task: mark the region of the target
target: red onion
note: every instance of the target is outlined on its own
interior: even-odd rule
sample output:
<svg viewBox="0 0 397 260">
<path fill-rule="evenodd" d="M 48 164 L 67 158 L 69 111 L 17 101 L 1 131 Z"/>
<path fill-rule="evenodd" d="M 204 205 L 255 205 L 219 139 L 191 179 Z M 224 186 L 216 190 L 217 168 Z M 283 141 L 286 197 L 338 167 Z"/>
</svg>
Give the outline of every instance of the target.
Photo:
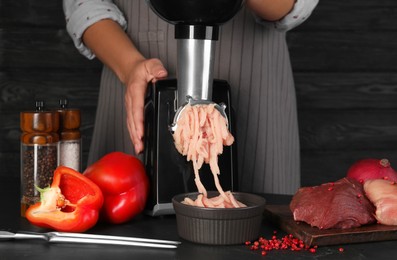
<svg viewBox="0 0 397 260">
<path fill-rule="evenodd" d="M 392 168 L 388 159 L 384 159 L 378 160 L 380 159 L 367 158 L 369 159 L 363 159 L 356 162 L 350 167 L 346 176 L 355 179 L 362 183 L 363 183 L 367 180 L 372 179 L 384 179 L 389 180 L 393 182 L 397 182 L 397 174 L 393 168 Z"/>
</svg>

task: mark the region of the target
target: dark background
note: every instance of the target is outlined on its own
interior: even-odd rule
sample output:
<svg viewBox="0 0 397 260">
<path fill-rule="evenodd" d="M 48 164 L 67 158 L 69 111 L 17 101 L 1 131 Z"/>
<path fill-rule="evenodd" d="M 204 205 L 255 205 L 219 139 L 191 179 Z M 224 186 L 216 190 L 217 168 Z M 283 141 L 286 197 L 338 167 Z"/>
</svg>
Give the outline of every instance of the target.
<svg viewBox="0 0 397 260">
<path fill-rule="evenodd" d="M 296 83 L 301 142 L 302 176 L 302 185 L 313 185 L 335 180 L 344 176 L 349 166 L 357 160 L 368 157 L 387 158 L 397 165 L 397 0 L 356 0 L 342 1 L 320 0 L 318 7 L 308 21 L 288 33 L 288 40 Z M 86 159 L 94 121 L 101 65 L 97 60 L 89 61 L 77 52 L 65 29 L 61 0 L 0 0 L 0 179 L 19 178 L 20 144 L 19 112 L 33 108 L 35 99 L 44 99 L 48 107 L 56 107 L 60 98 L 68 98 L 72 107 L 80 108 L 82 112 L 83 153 Z"/>
</svg>

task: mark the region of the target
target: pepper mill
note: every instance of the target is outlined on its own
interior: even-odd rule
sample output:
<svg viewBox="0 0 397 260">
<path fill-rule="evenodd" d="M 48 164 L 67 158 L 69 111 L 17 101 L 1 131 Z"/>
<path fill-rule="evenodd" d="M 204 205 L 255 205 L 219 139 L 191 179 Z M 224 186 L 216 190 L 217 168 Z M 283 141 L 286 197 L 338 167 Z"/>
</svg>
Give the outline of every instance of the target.
<svg viewBox="0 0 397 260">
<path fill-rule="evenodd" d="M 40 193 L 36 187 L 43 188 L 47 187 L 51 185 L 54 172 L 58 165 L 59 137 L 58 133 L 59 125 L 59 116 L 58 112 L 45 110 L 43 101 L 36 101 L 36 109 L 33 111 L 25 111 L 20 113 L 20 127 L 22 131 L 21 138 L 21 215 L 25 217 L 25 212 L 29 206 L 34 204 L 40 200 Z"/>
<path fill-rule="evenodd" d="M 80 129 L 81 121 L 81 114 L 79 109 L 68 108 L 68 100 L 66 99 L 59 100 L 60 107 L 58 111 L 60 115 L 60 126 L 59 130 L 60 140 L 60 165 L 66 166 L 75 170 L 81 173 L 82 167 L 82 141 Z"/>
</svg>

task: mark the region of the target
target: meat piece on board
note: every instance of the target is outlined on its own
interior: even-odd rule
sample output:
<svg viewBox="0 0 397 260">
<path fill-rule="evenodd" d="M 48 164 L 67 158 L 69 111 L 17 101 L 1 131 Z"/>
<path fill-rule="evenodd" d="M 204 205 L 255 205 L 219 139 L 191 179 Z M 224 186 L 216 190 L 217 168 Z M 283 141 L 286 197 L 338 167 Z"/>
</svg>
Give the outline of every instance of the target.
<svg viewBox="0 0 397 260">
<path fill-rule="evenodd" d="M 377 221 L 374 216 L 375 208 L 373 204 L 368 199 L 364 194 L 363 185 L 354 179 L 344 178 L 332 183 L 327 183 L 317 186 L 300 188 L 294 196 L 290 204 L 290 208 L 292 212 L 295 221 L 302 221 L 307 223 L 314 227 L 322 229 L 332 229 L 330 228 L 344 229 L 356 227 Z"/>
<path fill-rule="evenodd" d="M 380 179 L 372 179 L 374 180 L 369 180 L 364 183 L 364 190 L 367 196 L 371 202 L 375 205 L 376 209 L 376 218 L 380 224 L 389 225 L 397 225 L 397 187 L 396 183 L 388 180 Z"/>
</svg>

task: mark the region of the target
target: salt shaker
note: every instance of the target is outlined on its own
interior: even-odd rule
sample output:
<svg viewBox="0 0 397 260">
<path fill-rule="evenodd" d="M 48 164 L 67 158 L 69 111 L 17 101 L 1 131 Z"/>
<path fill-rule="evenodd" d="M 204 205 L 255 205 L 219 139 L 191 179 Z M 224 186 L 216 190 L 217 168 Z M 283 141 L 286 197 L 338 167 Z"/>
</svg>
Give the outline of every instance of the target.
<svg viewBox="0 0 397 260">
<path fill-rule="evenodd" d="M 51 185 L 54 172 L 58 165 L 59 137 L 58 133 L 59 125 L 59 113 L 55 111 L 50 111 L 44 110 L 44 101 L 36 101 L 36 109 L 32 111 L 25 111 L 20 113 L 20 127 L 22 131 L 21 138 L 21 215 L 24 216 L 26 211 L 29 206 L 34 204 L 40 200 L 40 193 L 35 187 L 44 188 Z"/>
<path fill-rule="evenodd" d="M 81 173 L 82 167 L 82 140 L 80 130 L 81 118 L 81 114 L 79 109 L 68 108 L 68 99 L 62 99 L 59 101 L 60 107 L 58 110 L 60 117 L 60 126 L 59 130 L 60 138 L 60 165 L 66 166 L 75 170 Z"/>
</svg>

